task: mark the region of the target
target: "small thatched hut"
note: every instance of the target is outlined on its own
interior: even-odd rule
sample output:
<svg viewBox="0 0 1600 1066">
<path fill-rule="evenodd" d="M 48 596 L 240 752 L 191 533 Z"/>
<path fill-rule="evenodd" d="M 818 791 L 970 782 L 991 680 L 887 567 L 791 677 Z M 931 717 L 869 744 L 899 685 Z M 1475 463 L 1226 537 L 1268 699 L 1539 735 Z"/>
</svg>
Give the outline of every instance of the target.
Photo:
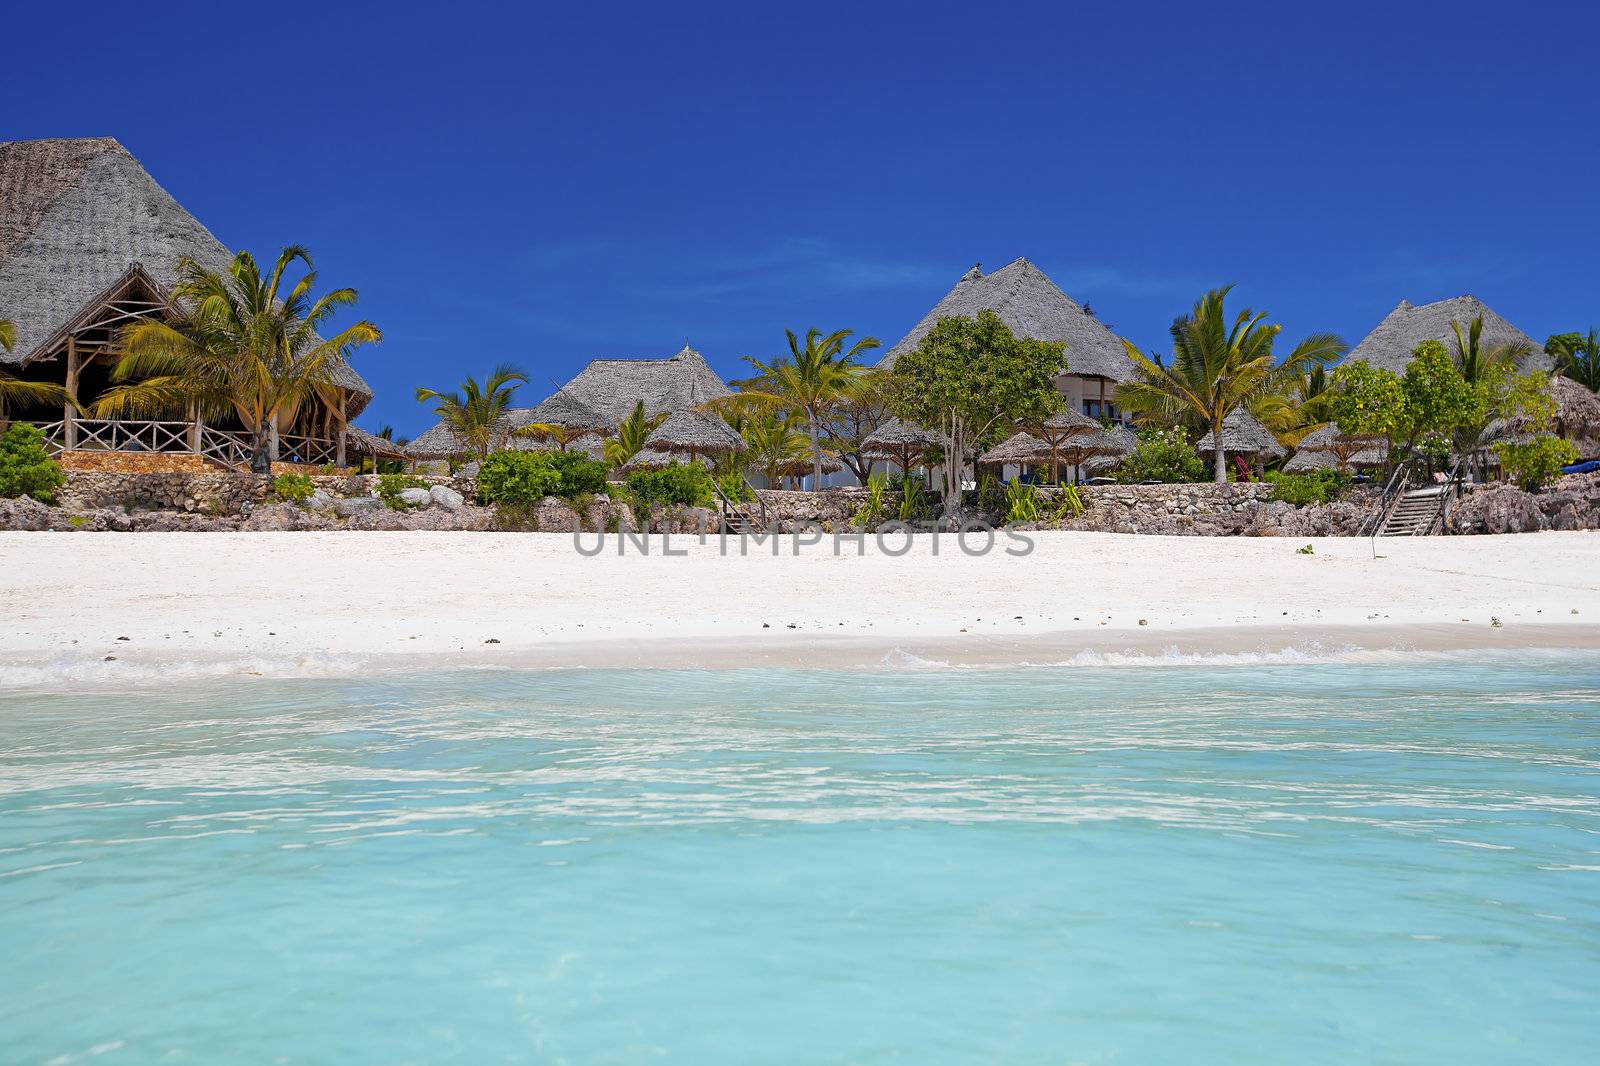
<svg viewBox="0 0 1600 1066">
<path fill-rule="evenodd" d="M 1551 394 L 1557 406 L 1552 428 L 1557 434 L 1575 443 L 1584 458 L 1600 455 L 1600 397 L 1579 382 L 1561 374 L 1551 379 Z"/>
<path fill-rule="evenodd" d="M 625 474 L 632 473 L 637 471 L 658 469 L 686 461 L 685 456 L 654 448 L 646 448 L 639 451 L 620 467 L 620 471 Z M 709 466 L 711 461 L 703 456 L 688 461 L 697 461 Z"/>
</svg>

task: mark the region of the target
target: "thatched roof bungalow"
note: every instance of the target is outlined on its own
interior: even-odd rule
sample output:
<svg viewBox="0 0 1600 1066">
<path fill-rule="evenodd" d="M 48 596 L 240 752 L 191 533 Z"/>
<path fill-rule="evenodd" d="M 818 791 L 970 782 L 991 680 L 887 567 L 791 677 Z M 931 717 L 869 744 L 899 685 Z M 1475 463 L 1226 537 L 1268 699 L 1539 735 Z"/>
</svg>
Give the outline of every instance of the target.
<svg viewBox="0 0 1600 1066">
<path fill-rule="evenodd" d="M 108 385 L 119 329 L 135 319 L 168 317 L 174 310 L 171 294 L 180 258 L 189 257 L 208 269 L 224 270 L 233 254 L 168 194 L 118 141 L 102 137 L 0 142 L 0 313 L 16 322 L 16 342 L 10 353 L 0 349 L 0 360 L 16 376 L 63 385 L 86 405 Z M 370 402 L 371 388 L 343 361 L 338 365 L 338 396 L 333 402 L 312 401 L 279 431 L 326 444 L 326 459 L 343 458 L 345 426 Z M 57 444 L 70 450 L 78 445 L 80 431 L 92 440 L 96 433 L 68 405 L 67 409 L 13 411 L 10 415 L 50 424 Z M 178 439 L 197 440 L 198 435 L 177 434 Z M 103 442 L 117 435 L 100 431 Z"/>
<path fill-rule="evenodd" d="M 609 435 L 630 415 L 636 403 L 643 402 L 647 415 L 670 414 L 689 410 L 731 393 L 727 386 L 697 351 L 687 346 L 667 359 L 595 359 L 538 406 L 508 411 L 493 447 L 535 447 L 539 444 L 517 443 L 510 431 L 530 424 L 543 423 L 590 429 L 602 435 Z M 410 448 L 413 459 L 437 459 L 458 457 L 467 453 L 465 443 L 440 423 L 420 435 Z"/>
<path fill-rule="evenodd" d="M 890 370 L 900 355 L 915 348 L 940 318 L 952 316 L 975 317 L 981 310 L 993 310 L 1016 335 L 1043 341 L 1065 343 L 1068 371 L 1056 382 L 1068 401 L 1070 410 L 1092 417 L 1120 417 L 1114 401 L 1115 384 L 1135 378 L 1135 368 L 1120 339 L 1091 313 L 1065 293 L 1028 259 L 1020 258 L 985 276 L 978 265 L 971 268 L 919 322 L 886 352 L 879 365 Z"/>
<path fill-rule="evenodd" d="M 1529 352 L 1517 362 L 1521 370 L 1550 370 L 1553 361 L 1531 337 L 1511 324 L 1474 296 L 1465 295 L 1418 306 L 1403 299 L 1349 354 L 1348 360 L 1362 360 L 1374 367 L 1402 373 L 1413 357 L 1416 347 L 1430 339 L 1453 348 L 1454 336 L 1451 323 L 1459 324 L 1464 334 L 1473 319 L 1482 316 L 1484 325 L 1481 343 L 1486 349 L 1512 344 L 1525 346 Z"/>
<path fill-rule="evenodd" d="M 718 416 L 691 409 L 675 412 L 647 438 L 646 448 L 686 455 L 691 461 L 698 456 L 726 455 L 747 450 L 747 445 L 743 437 Z"/>
</svg>

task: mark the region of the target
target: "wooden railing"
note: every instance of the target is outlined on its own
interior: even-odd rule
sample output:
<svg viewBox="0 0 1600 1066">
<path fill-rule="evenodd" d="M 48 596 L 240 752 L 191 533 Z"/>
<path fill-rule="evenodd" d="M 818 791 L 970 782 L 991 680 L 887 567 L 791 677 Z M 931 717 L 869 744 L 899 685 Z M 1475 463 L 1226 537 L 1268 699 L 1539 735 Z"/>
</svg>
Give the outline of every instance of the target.
<svg viewBox="0 0 1600 1066">
<path fill-rule="evenodd" d="M 253 444 L 249 435 L 204 424 L 184 421 L 74 419 L 70 426 L 64 421 L 36 424 L 44 436 L 46 448 L 54 455 L 69 450 L 175 453 L 197 454 L 239 472 L 249 472 Z M 282 435 L 279 442 L 279 461 L 318 465 L 336 462 L 339 455 L 336 441 L 300 435 Z"/>
</svg>

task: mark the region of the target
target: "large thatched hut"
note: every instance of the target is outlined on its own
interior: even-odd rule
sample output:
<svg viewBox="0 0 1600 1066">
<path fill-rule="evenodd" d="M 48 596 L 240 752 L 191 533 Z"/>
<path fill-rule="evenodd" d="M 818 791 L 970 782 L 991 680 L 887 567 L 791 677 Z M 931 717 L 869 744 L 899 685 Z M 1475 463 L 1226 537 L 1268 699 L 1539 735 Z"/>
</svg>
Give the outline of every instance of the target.
<svg viewBox="0 0 1600 1066">
<path fill-rule="evenodd" d="M 1519 370 L 1550 369 L 1553 361 L 1530 336 L 1510 323 L 1474 296 L 1464 295 L 1423 305 L 1413 305 L 1404 299 L 1349 353 L 1348 360 L 1362 360 L 1374 367 L 1402 373 L 1415 354 L 1415 349 L 1425 341 L 1432 340 L 1453 348 L 1454 337 L 1453 322 L 1465 333 L 1473 319 L 1481 317 L 1483 321 L 1482 345 L 1485 349 L 1511 345 L 1521 346 L 1527 351 L 1518 361 Z"/>
<path fill-rule="evenodd" d="M 539 406 L 510 410 L 502 421 L 494 447 L 527 447 L 528 443 L 513 444 L 512 430 L 532 424 L 577 425 L 604 436 L 614 432 L 641 401 L 648 416 L 679 413 L 730 394 L 728 387 L 697 351 L 688 346 L 666 359 L 594 359 Z M 464 443 L 440 423 L 418 437 L 411 450 L 415 459 L 454 458 L 466 454 Z"/>
<path fill-rule="evenodd" d="M 1116 384 L 1135 378 L 1135 368 L 1120 339 L 1085 307 L 1073 300 L 1029 260 L 1020 258 L 986 276 L 977 265 L 970 269 L 920 321 L 886 352 L 879 365 L 891 369 L 900 355 L 915 348 L 941 317 L 953 316 L 976 317 L 981 310 L 992 310 L 1016 335 L 1036 340 L 1065 343 L 1068 369 L 1056 382 L 1068 401 L 1068 410 L 1092 417 L 1121 418 L 1113 396 Z"/>
<path fill-rule="evenodd" d="M 9 353 L 0 348 L 0 361 L 15 376 L 62 385 L 86 406 L 106 388 L 118 354 L 118 331 L 132 320 L 171 317 L 178 261 L 185 256 L 214 271 L 226 268 L 233 254 L 165 191 L 124 147 L 111 137 L 0 142 L 0 313 L 16 322 L 16 343 Z M 236 465 L 246 445 L 241 428 L 229 421 L 208 424 L 176 414 L 164 420 L 84 419 L 70 403 L 61 408 L 0 411 L 0 416 L 40 423 L 52 447 L 60 451 L 103 450 L 201 454 L 220 463 Z M 275 428 L 283 457 L 314 463 L 345 463 L 349 422 L 368 404 L 372 391 L 353 369 L 340 362 L 335 394 L 310 400 L 289 420 Z"/>
</svg>

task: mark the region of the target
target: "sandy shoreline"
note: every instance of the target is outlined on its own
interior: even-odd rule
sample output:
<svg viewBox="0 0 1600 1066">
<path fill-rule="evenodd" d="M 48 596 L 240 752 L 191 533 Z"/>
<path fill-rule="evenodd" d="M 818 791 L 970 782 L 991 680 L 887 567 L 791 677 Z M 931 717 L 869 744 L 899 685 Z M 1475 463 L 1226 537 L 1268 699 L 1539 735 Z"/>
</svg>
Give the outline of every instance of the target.
<svg viewBox="0 0 1600 1066">
<path fill-rule="evenodd" d="M 651 537 L 647 556 L 635 545 L 587 558 L 566 535 L 415 533 L 163 534 L 2 533 L 0 548 L 0 687 L 68 680 L 137 682 L 183 672 L 283 676 L 488 666 L 849 666 L 1147 661 L 1225 654 L 1255 659 L 1397 651 L 1538 647 L 1600 648 L 1600 534 L 1570 533 L 1380 540 L 1332 539 L 1313 540 L 1314 555 L 1295 552 L 1307 541 L 1276 538 L 1170 538 L 1081 533 L 1038 533 L 1029 555 L 964 555 L 946 536 L 935 559 L 932 539 L 921 536 L 903 556 L 851 544 L 835 556 L 832 541 L 740 556 L 735 542 Z"/>
</svg>

